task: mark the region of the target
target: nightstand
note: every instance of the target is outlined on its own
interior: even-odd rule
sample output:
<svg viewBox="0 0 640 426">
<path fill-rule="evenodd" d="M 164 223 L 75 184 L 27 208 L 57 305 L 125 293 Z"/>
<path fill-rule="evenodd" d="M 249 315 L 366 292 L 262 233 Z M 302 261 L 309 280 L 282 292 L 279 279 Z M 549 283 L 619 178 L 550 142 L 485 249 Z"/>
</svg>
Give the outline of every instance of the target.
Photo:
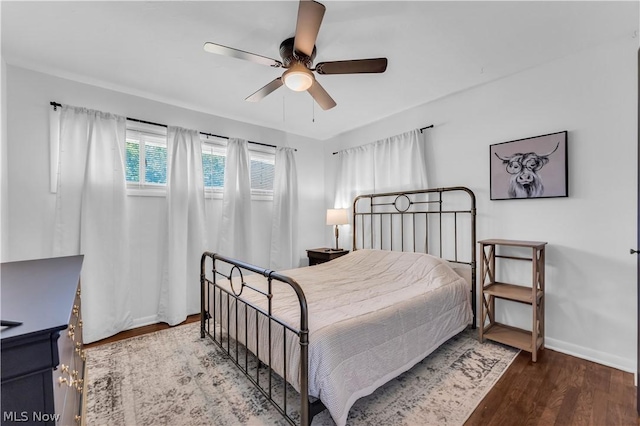
<svg viewBox="0 0 640 426">
<path fill-rule="evenodd" d="M 338 250 L 327 248 L 317 248 L 315 249 L 310 249 L 306 250 L 308 255 L 309 262 L 309 266 L 324 263 L 349 253 L 349 250 Z"/>
</svg>

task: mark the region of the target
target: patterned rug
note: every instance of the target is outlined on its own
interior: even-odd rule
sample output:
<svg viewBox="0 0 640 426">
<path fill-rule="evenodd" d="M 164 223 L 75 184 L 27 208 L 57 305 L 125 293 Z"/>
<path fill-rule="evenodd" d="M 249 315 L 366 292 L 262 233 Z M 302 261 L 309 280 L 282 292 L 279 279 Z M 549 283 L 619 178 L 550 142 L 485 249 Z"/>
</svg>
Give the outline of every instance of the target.
<svg viewBox="0 0 640 426">
<path fill-rule="evenodd" d="M 124 425 L 128 426 L 149 425 L 282 425 L 287 424 L 275 409 L 234 365 L 223 354 L 212 341 L 199 338 L 199 323 L 190 324 L 92 348 L 87 350 L 87 425 Z M 464 330 L 410 370 L 378 389 L 372 394 L 357 401 L 350 411 L 347 425 L 383 424 L 404 425 L 462 425 L 517 355 L 517 350 L 497 344 L 489 343 L 480 344 L 476 339 L 476 330 Z M 314 418 L 311 426 L 330 426 L 335 424 L 326 410 Z"/>
</svg>

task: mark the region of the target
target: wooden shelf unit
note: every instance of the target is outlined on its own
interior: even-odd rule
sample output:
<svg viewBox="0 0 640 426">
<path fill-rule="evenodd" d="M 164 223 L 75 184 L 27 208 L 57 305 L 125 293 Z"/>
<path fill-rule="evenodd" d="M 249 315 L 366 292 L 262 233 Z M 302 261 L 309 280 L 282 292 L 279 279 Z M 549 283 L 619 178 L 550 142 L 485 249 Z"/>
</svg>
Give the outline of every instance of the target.
<svg viewBox="0 0 640 426">
<path fill-rule="evenodd" d="M 546 242 L 493 239 L 479 241 L 481 253 L 481 268 L 482 302 L 481 323 L 479 329 L 480 342 L 488 339 L 524 350 L 531 353 L 533 362 L 537 362 L 537 351 L 544 348 L 544 329 L 545 255 Z M 518 328 L 496 322 L 495 298 L 518 302 L 532 306 L 532 324 L 531 331 Z M 532 283 L 531 287 L 500 282 L 496 280 L 496 258 L 525 261 L 532 262 Z M 497 246 L 504 246 L 531 249 L 531 257 L 510 256 L 497 254 Z"/>
</svg>

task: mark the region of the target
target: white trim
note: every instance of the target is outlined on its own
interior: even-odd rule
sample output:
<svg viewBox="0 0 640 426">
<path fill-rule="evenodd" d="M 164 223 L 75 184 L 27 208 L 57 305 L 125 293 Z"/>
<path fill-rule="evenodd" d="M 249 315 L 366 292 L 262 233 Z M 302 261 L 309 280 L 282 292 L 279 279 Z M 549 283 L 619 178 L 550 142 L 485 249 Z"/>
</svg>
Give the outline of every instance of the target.
<svg viewBox="0 0 640 426">
<path fill-rule="evenodd" d="M 545 347 L 556 351 L 610 367 L 631 373 L 636 373 L 636 360 L 627 359 L 616 355 L 595 350 L 550 338 L 545 337 Z"/>
<path fill-rule="evenodd" d="M 254 191 L 252 191 L 251 200 L 254 201 L 273 201 L 273 194 L 264 194 L 254 193 Z"/>
<path fill-rule="evenodd" d="M 205 199 L 217 199 L 222 200 L 223 198 L 223 194 L 222 189 L 218 189 L 206 188 L 205 186 Z"/>
<path fill-rule="evenodd" d="M 127 196 L 146 197 L 166 197 L 166 188 L 164 187 L 159 188 L 141 187 L 136 184 L 129 183 L 127 189 Z M 205 189 L 205 199 L 218 200 L 223 200 L 223 193 L 219 190 Z M 257 194 L 252 191 L 251 200 L 254 201 L 273 201 L 273 194 Z"/>
<path fill-rule="evenodd" d="M 155 197 L 166 197 L 166 188 L 162 187 L 163 188 L 157 188 L 141 187 L 134 183 L 135 187 L 127 185 L 127 196 L 132 196 Z"/>
</svg>

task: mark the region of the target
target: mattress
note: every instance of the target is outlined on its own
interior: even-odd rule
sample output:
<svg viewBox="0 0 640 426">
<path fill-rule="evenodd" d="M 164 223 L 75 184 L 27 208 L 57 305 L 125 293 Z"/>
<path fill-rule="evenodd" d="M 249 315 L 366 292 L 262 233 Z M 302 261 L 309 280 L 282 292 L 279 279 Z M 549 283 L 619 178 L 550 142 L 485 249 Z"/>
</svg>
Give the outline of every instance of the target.
<svg viewBox="0 0 640 426">
<path fill-rule="evenodd" d="M 443 260 L 427 254 L 376 250 L 359 250 L 323 264 L 278 272 L 296 280 L 303 290 L 307 299 L 309 330 L 309 395 L 321 399 L 338 426 L 344 425 L 350 408 L 356 401 L 413 366 L 450 338 L 461 331 L 471 322 L 472 314 L 469 298 L 470 285 Z M 288 285 L 274 280 L 272 291 L 273 315 L 297 330 L 300 324 L 300 310 L 298 298 Z M 266 362 L 268 351 L 268 319 L 258 314 L 259 342 L 253 337 L 244 342 L 245 329 L 244 321 L 239 321 L 237 329 L 234 320 L 228 322 L 228 332 Z M 286 349 L 287 381 L 299 392 L 299 340 L 293 332 L 286 331 Z M 277 326 L 271 330 L 272 342 L 271 365 L 278 374 L 283 375 L 283 327 Z M 267 311 L 266 297 L 245 287 L 240 298 Z M 245 277 L 246 284 L 263 291 L 267 289 L 266 278 L 254 275 Z M 256 327 L 255 312 L 249 308 L 248 336 L 255 336 Z M 227 306 L 225 302 L 222 306 L 222 324 L 227 327 Z M 230 319 L 235 317 L 235 308 L 232 303 L 229 308 Z M 227 279 L 217 285 L 230 290 Z M 244 309 L 241 303 L 238 309 L 240 319 L 244 317 Z M 234 280 L 235 290 L 239 291 L 238 281 Z"/>
</svg>

